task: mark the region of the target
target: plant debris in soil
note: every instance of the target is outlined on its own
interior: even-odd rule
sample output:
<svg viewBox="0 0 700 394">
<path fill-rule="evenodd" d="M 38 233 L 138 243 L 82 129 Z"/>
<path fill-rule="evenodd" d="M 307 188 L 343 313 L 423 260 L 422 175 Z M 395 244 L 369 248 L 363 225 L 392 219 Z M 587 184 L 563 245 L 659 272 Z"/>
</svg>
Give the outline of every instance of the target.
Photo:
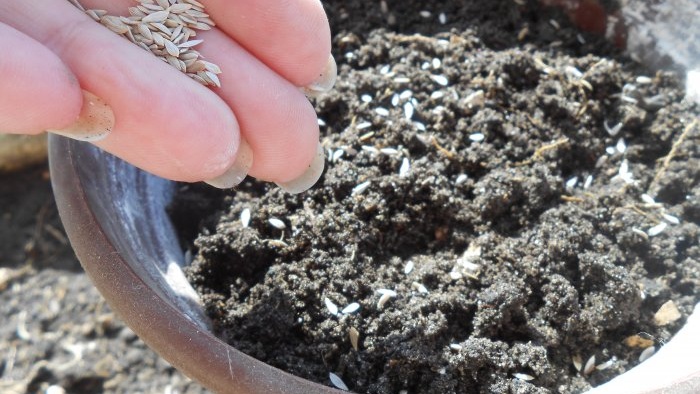
<svg viewBox="0 0 700 394">
<path fill-rule="evenodd" d="M 269 185 L 249 180 L 233 191 L 223 193 L 197 186 L 183 186 L 172 208 L 173 217 L 195 256 L 188 273 L 221 337 L 245 353 L 304 378 L 365 393 L 578 393 L 607 381 L 641 362 L 682 326 L 696 302 L 700 271 L 700 185 L 698 106 L 683 99 L 682 79 L 674 73 L 646 71 L 599 38 L 577 32 L 557 10 L 538 8 L 534 2 L 454 0 L 440 3 L 327 1 L 340 73 L 335 90 L 316 101 L 324 146 L 328 152 L 325 174 L 314 188 L 299 195 L 288 195 Z"/>
</svg>

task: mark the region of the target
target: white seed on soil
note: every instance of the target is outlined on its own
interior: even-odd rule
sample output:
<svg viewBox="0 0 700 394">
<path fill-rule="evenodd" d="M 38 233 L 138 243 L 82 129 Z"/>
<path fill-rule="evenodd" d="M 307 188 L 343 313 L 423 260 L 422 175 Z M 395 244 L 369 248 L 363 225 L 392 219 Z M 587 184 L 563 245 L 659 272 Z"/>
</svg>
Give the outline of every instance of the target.
<svg viewBox="0 0 700 394">
<path fill-rule="evenodd" d="M 662 233 L 667 227 L 667 223 L 666 222 L 662 222 L 657 225 L 652 227 L 647 230 L 647 234 L 651 237 L 657 236 L 658 235 Z"/>
<path fill-rule="evenodd" d="M 451 344 L 450 343 L 449 348 L 454 351 L 458 351 L 462 350 L 462 345 L 458 344 Z"/>
<path fill-rule="evenodd" d="M 317 120 L 317 124 L 322 127 L 327 125 L 326 124 L 326 123 L 323 119 L 319 118 Z"/>
<path fill-rule="evenodd" d="M 441 67 L 442 63 L 440 59 L 438 58 L 433 58 L 431 62 L 432 67 L 435 69 L 437 69 Z"/>
<path fill-rule="evenodd" d="M 606 146 L 606 150 L 605 148 L 607 154 L 610 155 L 616 154 L 615 153 L 615 148 L 611 146 L 607 147 Z"/>
<path fill-rule="evenodd" d="M 656 346 L 651 346 L 642 351 L 639 357 L 639 362 L 641 363 L 645 361 L 649 358 L 654 354 L 656 350 Z"/>
<path fill-rule="evenodd" d="M 329 378 L 332 384 L 337 388 L 344 391 L 349 391 L 348 387 L 339 376 L 331 372 L 329 374 Z"/>
<path fill-rule="evenodd" d="M 368 94 L 362 94 L 360 98 L 361 101 L 365 103 L 368 103 L 372 101 L 372 96 Z"/>
<path fill-rule="evenodd" d="M 649 237 L 647 233 L 642 230 L 637 228 L 633 228 L 632 231 L 646 241 L 650 240 L 649 239 Z"/>
<path fill-rule="evenodd" d="M 328 298 L 326 297 L 324 300 L 325 305 L 328 310 L 333 316 L 337 316 L 338 314 L 338 306 L 334 303 Z"/>
<path fill-rule="evenodd" d="M 461 174 L 459 175 L 458 175 L 455 181 L 455 185 L 459 185 L 464 183 L 468 180 L 468 176 L 465 174 Z"/>
<path fill-rule="evenodd" d="M 368 181 L 361 183 L 356 186 L 352 189 L 351 195 L 358 195 L 364 192 L 370 186 L 371 182 L 372 181 Z"/>
<path fill-rule="evenodd" d="M 443 97 L 444 97 L 444 92 L 440 91 L 435 91 L 431 93 L 430 98 L 434 100 L 437 100 Z"/>
<path fill-rule="evenodd" d="M 331 162 L 337 162 L 344 154 L 346 152 L 342 149 L 337 149 L 339 150 L 334 151 L 331 158 Z"/>
<path fill-rule="evenodd" d="M 680 219 L 674 216 L 668 214 L 664 214 L 662 215 L 664 219 L 665 220 L 671 224 L 677 225 L 680 224 Z"/>
<path fill-rule="evenodd" d="M 363 130 L 372 126 L 373 125 L 369 122 L 365 121 L 357 124 L 355 127 L 358 130 Z"/>
<path fill-rule="evenodd" d="M 521 380 L 526 381 L 530 381 L 535 379 L 536 378 L 532 376 L 527 374 L 521 373 L 513 373 L 513 376 L 518 379 Z"/>
<path fill-rule="evenodd" d="M 565 184 L 565 188 L 570 191 L 574 189 L 578 182 L 578 177 L 575 176 L 567 180 Z"/>
<path fill-rule="evenodd" d="M 655 199 L 651 196 L 647 194 L 642 194 L 641 197 L 641 199 L 644 203 L 649 204 L 656 204 L 656 203 Z"/>
<path fill-rule="evenodd" d="M 605 370 L 613 366 L 617 360 L 616 357 L 613 357 L 607 361 L 596 366 L 596 370 L 603 371 L 601 370 Z"/>
<path fill-rule="evenodd" d="M 392 106 L 396 107 L 399 103 L 399 95 L 396 93 L 394 93 L 392 97 L 391 102 Z"/>
<path fill-rule="evenodd" d="M 286 224 L 281 220 L 277 218 L 273 217 L 268 220 L 268 221 L 270 224 L 271 225 L 277 229 L 282 230 L 286 228 Z"/>
<path fill-rule="evenodd" d="M 410 260 L 405 264 L 403 272 L 407 275 L 410 274 L 414 268 L 414 262 Z"/>
<path fill-rule="evenodd" d="M 392 80 L 396 83 L 408 83 L 412 80 L 410 78 L 401 76 L 400 77 L 396 77 Z"/>
<path fill-rule="evenodd" d="M 372 146 L 363 145 L 361 148 L 363 152 L 364 151 L 373 154 L 378 154 L 379 152 L 380 151 L 376 148 Z"/>
<path fill-rule="evenodd" d="M 376 292 L 381 295 L 377 303 L 377 307 L 378 309 L 382 309 L 387 302 L 392 298 L 396 297 L 397 295 L 398 294 L 394 291 L 389 289 L 380 289 Z"/>
<path fill-rule="evenodd" d="M 447 86 L 448 84 L 448 78 L 443 75 L 431 75 L 430 78 L 435 82 L 442 86 Z"/>
<path fill-rule="evenodd" d="M 646 76 L 638 76 L 637 78 L 636 76 L 635 82 L 640 85 L 646 85 L 652 83 L 652 79 L 650 77 Z"/>
<path fill-rule="evenodd" d="M 419 292 L 420 293 L 426 294 L 430 292 L 428 290 L 423 284 L 416 282 L 412 282 L 412 288 Z"/>
<path fill-rule="evenodd" d="M 439 22 L 444 25 L 445 23 L 446 25 L 447 19 L 446 14 L 443 12 L 441 12 L 438 17 Z"/>
<path fill-rule="evenodd" d="M 396 155 L 400 152 L 395 148 L 381 148 L 380 151 L 383 154 L 391 156 Z"/>
<path fill-rule="evenodd" d="M 584 189 L 588 189 L 592 184 L 593 180 L 593 176 L 592 175 L 588 175 L 586 179 L 583 186 Z"/>
<path fill-rule="evenodd" d="M 360 304 L 356 302 L 353 302 L 342 309 L 341 313 L 346 314 L 351 314 L 358 311 L 360 308 Z"/>
<path fill-rule="evenodd" d="M 469 135 L 469 139 L 474 142 L 480 142 L 484 140 L 485 139 L 485 135 L 482 133 L 474 133 Z"/>
<path fill-rule="evenodd" d="M 404 91 L 400 93 L 399 98 L 402 100 L 406 100 L 411 98 L 413 94 L 414 93 L 410 90 L 404 90 Z"/>
<path fill-rule="evenodd" d="M 625 153 L 625 152 L 627 148 L 626 144 L 623 138 L 621 138 L 617 141 L 616 146 L 616 150 L 620 153 Z"/>
<path fill-rule="evenodd" d="M 594 355 L 589 358 L 584 367 L 583 372 L 584 375 L 588 375 L 592 373 L 595 369 L 595 355 Z"/>
<path fill-rule="evenodd" d="M 246 208 L 241 212 L 240 217 L 240 219 L 242 227 L 247 228 L 249 225 L 251 217 L 251 213 L 250 209 Z"/>
<path fill-rule="evenodd" d="M 430 11 L 425 10 L 421 10 L 419 13 L 421 17 L 425 18 L 429 18 L 432 15 Z"/>
<path fill-rule="evenodd" d="M 389 110 L 383 107 L 378 107 L 374 109 L 376 110 L 375 111 L 378 115 L 383 116 L 388 116 L 389 114 Z"/>
<path fill-rule="evenodd" d="M 464 99 L 464 104 L 471 108 L 480 108 L 484 106 L 486 102 L 485 98 L 485 94 L 483 90 L 479 90 L 472 93 Z"/>
<path fill-rule="evenodd" d="M 403 158 L 401 166 L 399 170 L 399 175 L 402 179 L 403 178 L 409 175 L 411 169 L 410 162 L 408 158 Z"/>
<path fill-rule="evenodd" d="M 406 103 L 404 103 L 403 108 L 405 117 L 407 120 L 411 120 L 414 114 L 414 107 L 412 103 L 408 102 Z"/>
<path fill-rule="evenodd" d="M 419 131 L 424 131 L 426 130 L 426 126 L 423 123 L 419 122 L 415 122 L 413 123 Z"/>
</svg>

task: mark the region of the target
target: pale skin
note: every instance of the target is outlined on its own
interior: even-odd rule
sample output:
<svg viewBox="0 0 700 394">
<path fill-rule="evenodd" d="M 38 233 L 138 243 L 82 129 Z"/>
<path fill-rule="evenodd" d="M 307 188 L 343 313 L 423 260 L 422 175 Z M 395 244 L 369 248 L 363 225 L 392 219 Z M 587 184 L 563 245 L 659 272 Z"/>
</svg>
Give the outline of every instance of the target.
<svg viewBox="0 0 700 394">
<path fill-rule="evenodd" d="M 226 171 L 234 161 L 241 136 L 252 147 L 254 160 L 248 175 L 267 181 L 286 182 L 302 175 L 317 152 L 319 133 L 315 110 L 299 88 L 314 82 L 327 64 L 331 47 L 328 20 L 319 0 L 202 0 L 218 27 L 198 34 L 205 41 L 197 48 L 205 58 L 221 67 L 221 88 L 206 88 L 90 19 L 65 0 L 5 0 L 0 2 L 0 76 L 0 131 L 5 133 L 34 134 L 70 126 L 79 114 L 83 98 L 82 89 L 101 97 L 112 109 L 116 122 L 112 132 L 95 145 L 147 171 L 172 180 L 192 182 L 213 179 Z M 135 5 L 133 0 L 81 0 L 85 8 L 105 9 L 115 15 L 128 15 L 127 7 Z"/>
</svg>

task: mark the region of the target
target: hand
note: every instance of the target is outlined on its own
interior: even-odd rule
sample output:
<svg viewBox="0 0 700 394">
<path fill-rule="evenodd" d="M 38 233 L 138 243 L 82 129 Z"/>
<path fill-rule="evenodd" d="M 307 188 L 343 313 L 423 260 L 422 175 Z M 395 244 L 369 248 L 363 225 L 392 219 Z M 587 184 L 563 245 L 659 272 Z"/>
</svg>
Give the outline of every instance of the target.
<svg viewBox="0 0 700 394">
<path fill-rule="evenodd" d="M 230 187 L 233 180 L 225 175 L 246 166 L 245 141 L 249 144 L 253 160 L 248 172 L 252 176 L 287 186 L 291 189 L 309 187 L 308 171 L 311 162 L 323 161 L 323 151 L 319 152 L 317 119 L 313 108 L 299 87 L 318 85 L 329 89 L 335 77 L 335 64 L 330 56 L 330 33 L 327 19 L 319 0 L 201 0 L 217 26 L 208 32 L 198 31 L 197 38 L 205 41 L 195 48 L 209 61 L 221 66 L 221 88 L 210 89 L 200 85 L 164 62 L 97 23 L 65 0 L 40 1 L 6 0 L 0 3 L 0 93 L 0 132 L 34 134 L 50 129 L 79 138 L 101 137 L 94 144 L 151 173 L 174 180 L 189 182 L 207 180 L 220 187 Z M 89 9 L 104 9 L 113 15 L 128 15 L 127 7 L 135 5 L 133 0 L 82 0 L 81 4 Z M 97 117 L 87 129 L 75 127 L 76 119 L 90 111 Z"/>
</svg>

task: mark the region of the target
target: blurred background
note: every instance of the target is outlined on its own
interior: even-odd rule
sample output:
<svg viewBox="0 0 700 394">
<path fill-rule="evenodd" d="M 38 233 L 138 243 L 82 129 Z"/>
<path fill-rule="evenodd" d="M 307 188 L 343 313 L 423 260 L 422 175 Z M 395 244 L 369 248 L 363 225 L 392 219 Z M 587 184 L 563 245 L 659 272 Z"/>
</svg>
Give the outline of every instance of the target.
<svg viewBox="0 0 700 394">
<path fill-rule="evenodd" d="M 152 352 L 111 311 L 83 271 L 69 244 L 58 215 L 51 189 L 44 135 L 27 141 L 24 137 L 0 136 L 0 150 L 12 148 L 12 152 L 22 152 L 22 162 L 8 153 L 0 156 L 0 322 L 0 394 L 41 393 L 207 393 L 196 383 L 192 382 Z"/>
</svg>

